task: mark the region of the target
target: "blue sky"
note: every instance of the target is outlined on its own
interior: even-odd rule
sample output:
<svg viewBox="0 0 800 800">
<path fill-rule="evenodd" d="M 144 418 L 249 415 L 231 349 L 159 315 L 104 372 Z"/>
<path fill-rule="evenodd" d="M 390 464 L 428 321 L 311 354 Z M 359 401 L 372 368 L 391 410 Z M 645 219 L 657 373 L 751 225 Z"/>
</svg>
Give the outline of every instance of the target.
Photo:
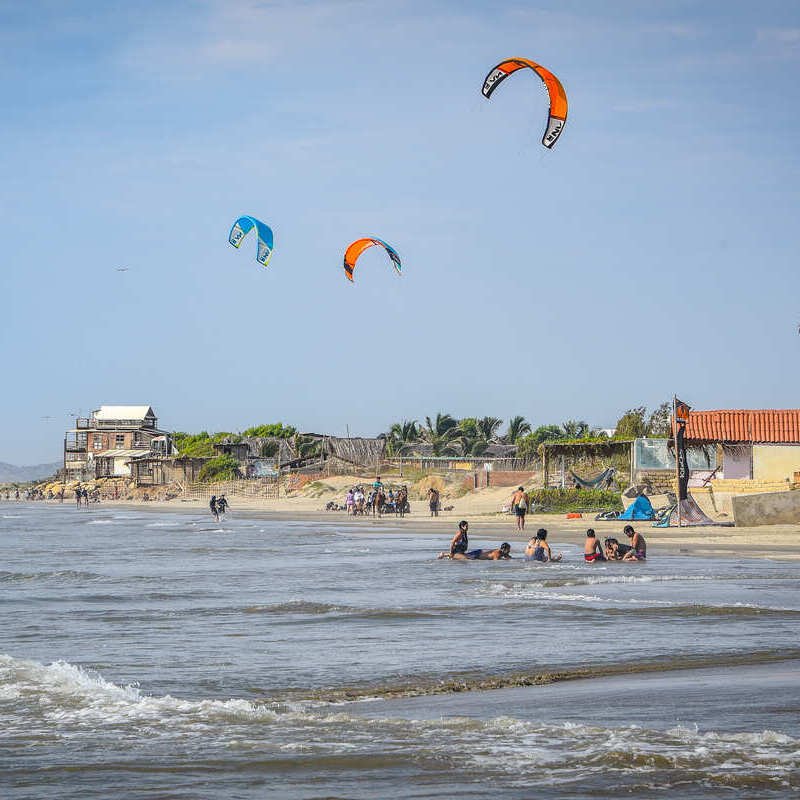
<svg viewBox="0 0 800 800">
<path fill-rule="evenodd" d="M 398 420 L 449 411 L 455 415 L 524 415 L 536 425 L 578 417 L 608 427 L 630 405 L 656 405 L 676 392 L 697 408 L 796 407 L 800 401 L 798 262 L 800 239 L 800 4 L 793 2 L 312 2 L 0 2 L 0 147 L 0 289 L 5 300 L 0 325 L 6 390 L 0 394 L 0 460 L 23 463 L 57 459 L 69 415 L 108 403 L 150 403 L 169 430 L 232 430 L 279 419 L 307 430 L 374 435 Z M 486 102 L 479 91 L 489 67 L 515 54 L 540 61 L 561 77 L 571 105 L 566 130 L 552 152 L 540 146 L 548 101 L 532 73 L 515 74 Z M 226 243 L 230 224 L 246 212 L 273 226 L 276 252 L 267 271 L 255 263 L 253 241 L 236 251 Z M 401 253 L 405 273 L 399 278 L 377 248 L 362 255 L 352 286 L 340 266 L 345 245 L 361 236 L 381 236 Z"/>
</svg>

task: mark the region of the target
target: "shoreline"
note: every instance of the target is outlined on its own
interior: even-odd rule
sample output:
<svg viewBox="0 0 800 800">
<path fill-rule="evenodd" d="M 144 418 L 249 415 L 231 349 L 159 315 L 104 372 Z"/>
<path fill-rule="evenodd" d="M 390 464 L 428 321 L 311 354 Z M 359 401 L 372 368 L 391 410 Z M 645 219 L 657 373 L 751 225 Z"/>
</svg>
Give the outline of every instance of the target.
<svg viewBox="0 0 800 800">
<path fill-rule="evenodd" d="M 552 549 L 557 552 L 561 542 L 581 546 L 587 528 L 594 528 L 600 538 L 612 535 L 621 536 L 625 521 L 595 521 L 589 517 L 567 520 L 560 514 L 533 514 L 528 516 L 524 533 L 518 532 L 512 515 L 494 513 L 444 512 L 435 518 L 413 511 L 402 518 L 392 515 L 350 518 L 344 511 L 326 511 L 309 508 L 310 501 L 298 498 L 273 501 L 256 501 L 234 498 L 229 514 L 235 517 L 277 522 L 299 521 L 364 526 L 364 532 L 394 534 L 399 527 L 403 532 L 442 537 L 441 550 L 446 547 L 461 517 L 469 520 L 471 538 L 525 543 L 541 526 L 548 530 Z M 800 560 L 800 525 L 737 527 L 653 528 L 647 520 L 632 524 L 645 535 L 650 553 L 662 555 L 712 556 L 730 558 Z M 141 503 L 126 501 L 103 501 L 79 512 L 90 514 L 109 509 L 190 515 L 210 516 L 203 500 L 176 500 Z M 69 502 L 47 501 L 0 503 L 0 513 L 15 506 L 68 507 Z"/>
</svg>

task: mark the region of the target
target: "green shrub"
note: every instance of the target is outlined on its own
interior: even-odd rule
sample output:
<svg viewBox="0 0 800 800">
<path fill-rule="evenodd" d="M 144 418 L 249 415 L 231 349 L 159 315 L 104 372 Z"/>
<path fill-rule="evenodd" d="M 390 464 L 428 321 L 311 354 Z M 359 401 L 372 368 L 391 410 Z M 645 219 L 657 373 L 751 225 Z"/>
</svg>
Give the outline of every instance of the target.
<svg viewBox="0 0 800 800">
<path fill-rule="evenodd" d="M 213 458 L 205 464 L 200 471 L 198 477 L 201 482 L 206 483 L 231 480 L 239 477 L 238 462 L 232 456 L 226 455 L 221 455 Z"/>
<path fill-rule="evenodd" d="M 211 438 L 207 432 L 204 431 L 198 434 L 189 434 L 182 432 L 177 432 L 173 434 L 173 441 L 181 456 L 192 457 L 210 457 L 214 455 L 213 442 Z"/>
<path fill-rule="evenodd" d="M 567 488 L 569 489 L 541 489 L 530 492 L 531 498 L 535 505 L 534 511 L 556 512 L 622 510 L 621 494 L 611 490 Z"/>
<path fill-rule="evenodd" d="M 295 428 L 291 426 L 285 426 L 280 422 L 275 424 L 261 425 L 249 428 L 242 432 L 242 436 L 247 437 L 276 438 L 289 439 L 297 433 Z"/>
</svg>

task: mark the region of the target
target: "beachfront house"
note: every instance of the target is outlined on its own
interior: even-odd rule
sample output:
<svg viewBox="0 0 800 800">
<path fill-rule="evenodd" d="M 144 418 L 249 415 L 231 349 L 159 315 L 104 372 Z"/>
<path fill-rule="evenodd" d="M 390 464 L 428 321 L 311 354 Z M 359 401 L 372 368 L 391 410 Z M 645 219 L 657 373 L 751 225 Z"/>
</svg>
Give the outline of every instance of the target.
<svg viewBox="0 0 800 800">
<path fill-rule="evenodd" d="M 715 510 L 730 514 L 732 510 L 732 499 L 737 496 L 786 491 L 795 488 L 800 482 L 800 409 L 760 409 L 756 410 L 732 410 L 690 411 L 686 431 L 687 445 L 708 447 L 715 451 L 715 473 L 705 486 L 691 489 L 693 496 L 700 502 L 704 501 Z"/>
<path fill-rule="evenodd" d="M 64 480 L 88 480 L 101 477 L 127 477 L 131 475 L 130 460 L 152 453 L 170 455 L 174 451 L 170 435 L 158 428 L 156 415 L 150 405 L 103 405 L 85 418 L 78 417 L 74 428 L 65 433 L 64 444 Z"/>
</svg>

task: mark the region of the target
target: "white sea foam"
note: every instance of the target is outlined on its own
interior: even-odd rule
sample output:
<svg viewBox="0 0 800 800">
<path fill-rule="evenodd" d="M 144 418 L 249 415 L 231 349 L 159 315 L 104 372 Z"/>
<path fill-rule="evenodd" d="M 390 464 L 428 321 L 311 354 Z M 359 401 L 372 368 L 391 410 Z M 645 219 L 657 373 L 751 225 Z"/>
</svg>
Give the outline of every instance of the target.
<svg viewBox="0 0 800 800">
<path fill-rule="evenodd" d="M 275 720 L 277 714 L 265 705 L 257 705 L 243 699 L 217 700 L 183 700 L 169 696 L 150 696 L 142 693 L 136 684 L 120 686 L 106 680 L 100 675 L 64 661 L 56 661 L 49 665 L 0 655 L 0 679 L 6 691 L 13 692 L 15 697 L 25 697 L 36 701 L 47 718 L 53 722 L 76 722 L 117 723 L 121 722 L 158 723 L 171 719 L 185 724 L 194 722 Z"/>
<path fill-rule="evenodd" d="M 260 750 L 268 746 L 288 752 L 354 753 L 377 747 L 415 751 L 424 746 L 457 766 L 476 767 L 513 779 L 535 776 L 552 783 L 574 780 L 576 771 L 649 772 L 657 765 L 670 769 L 688 768 L 710 774 L 759 775 L 781 781 L 800 768 L 800 741 L 778 731 L 723 733 L 682 726 L 663 731 L 631 726 L 610 728 L 573 722 L 545 723 L 501 716 L 486 721 L 465 716 L 422 720 L 395 718 L 366 718 L 316 703 L 253 703 L 245 699 L 203 700 L 147 695 L 136 685 L 119 686 L 99 675 L 63 661 L 45 665 L 0 654 L 0 699 L 26 706 L 19 718 L 18 732 L 37 724 L 31 715 L 41 715 L 39 727 L 60 736 L 99 735 L 106 729 L 116 742 L 124 730 L 155 737 L 213 737 L 230 748 Z M 5 714 L 6 727 L 13 727 L 13 716 Z"/>
<path fill-rule="evenodd" d="M 551 602 L 558 601 L 571 601 L 629 605 L 654 605 L 667 607 L 674 604 L 665 600 L 624 597 L 603 597 L 595 595 L 548 590 L 542 584 L 534 583 L 516 583 L 511 585 L 505 584 L 491 584 L 479 588 L 477 593 L 506 599 L 547 600 Z"/>
<path fill-rule="evenodd" d="M 145 525 L 146 528 L 176 528 L 183 527 L 184 523 L 177 521 L 166 521 L 162 522 L 155 522 Z"/>
</svg>

